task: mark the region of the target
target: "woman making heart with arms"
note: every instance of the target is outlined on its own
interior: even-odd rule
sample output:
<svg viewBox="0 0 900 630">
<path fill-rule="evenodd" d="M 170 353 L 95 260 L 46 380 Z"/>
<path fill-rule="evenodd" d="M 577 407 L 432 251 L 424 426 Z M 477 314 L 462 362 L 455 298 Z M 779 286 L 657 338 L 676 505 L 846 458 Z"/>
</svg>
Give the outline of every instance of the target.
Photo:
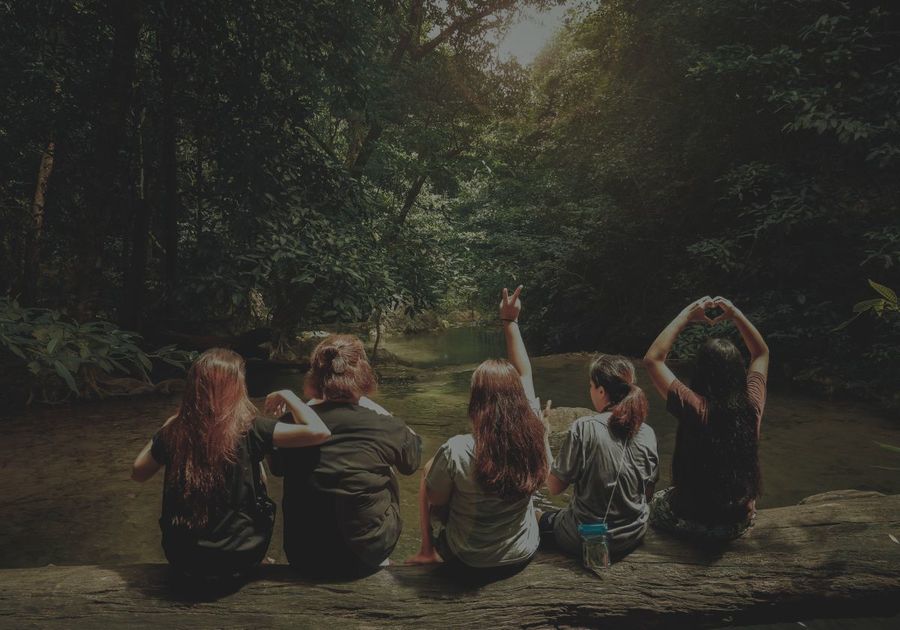
<svg viewBox="0 0 900 630">
<path fill-rule="evenodd" d="M 666 401 L 668 411 L 679 420 L 672 466 L 673 486 L 656 494 L 651 505 L 650 522 L 654 527 L 702 539 L 727 540 L 743 535 L 753 524 L 756 503 L 761 487 L 758 447 L 761 421 L 765 404 L 769 351 L 760 333 L 741 311 L 725 298 L 707 296 L 688 305 L 660 334 L 645 355 L 645 364 L 657 390 Z M 740 352 L 730 340 L 711 337 L 698 351 L 690 388 L 681 382 L 666 364 L 666 358 L 680 332 L 691 323 L 713 324 L 719 321 L 733 321 L 750 353 L 749 371 Z M 705 312 L 710 309 L 721 309 L 722 314 L 712 320 Z"/>
</svg>

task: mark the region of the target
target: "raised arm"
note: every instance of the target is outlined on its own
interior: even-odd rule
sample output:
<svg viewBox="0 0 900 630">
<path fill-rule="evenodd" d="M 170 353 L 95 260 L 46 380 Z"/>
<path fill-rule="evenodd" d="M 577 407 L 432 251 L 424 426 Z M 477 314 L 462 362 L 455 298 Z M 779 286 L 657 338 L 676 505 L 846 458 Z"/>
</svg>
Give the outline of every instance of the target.
<svg viewBox="0 0 900 630">
<path fill-rule="evenodd" d="M 681 331 L 692 322 L 712 323 L 705 313 L 705 308 L 713 306 L 711 296 L 704 296 L 684 308 L 663 330 L 649 348 L 644 357 L 644 363 L 656 389 L 663 398 L 667 397 L 670 386 L 676 378 L 674 374 L 665 362 L 674 343 Z"/>
<path fill-rule="evenodd" d="M 767 376 L 769 360 L 769 349 L 760 332 L 731 301 L 718 295 L 713 301 L 714 305 L 721 309 L 724 313 L 716 319 L 730 319 L 734 323 L 750 353 L 751 358 L 749 370 L 758 372 L 765 377 Z"/>
<path fill-rule="evenodd" d="M 531 364 L 519 328 L 518 319 L 522 306 L 519 298 L 522 288 L 520 284 L 510 296 L 507 288 L 502 289 L 502 297 L 500 305 L 500 317 L 504 332 L 508 358 L 518 372 L 527 396 L 532 399 L 536 397 L 533 382 Z"/>
<path fill-rule="evenodd" d="M 271 393 L 266 399 L 265 408 L 267 412 L 280 417 L 289 411 L 293 417 L 295 424 L 280 422 L 276 424 L 273 436 L 273 445 L 280 448 L 289 448 L 319 445 L 324 442 L 331 436 L 331 432 L 313 409 L 304 403 L 289 389 Z"/>
</svg>

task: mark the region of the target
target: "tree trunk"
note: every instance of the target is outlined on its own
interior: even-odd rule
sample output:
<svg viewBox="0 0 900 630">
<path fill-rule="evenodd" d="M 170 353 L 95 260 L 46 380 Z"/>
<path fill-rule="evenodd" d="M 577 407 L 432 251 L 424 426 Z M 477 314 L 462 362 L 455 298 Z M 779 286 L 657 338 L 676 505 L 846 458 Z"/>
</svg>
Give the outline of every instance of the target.
<svg viewBox="0 0 900 630">
<path fill-rule="evenodd" d="M 702 549 L 650 530 L 642 547 L 598 577 L 585 571 L 578 560 L 542 550 L 527 568 L 511 578 L 490 583 L 460 583 L 438 567 L 392 566 L 369 577 L 350 582 L 308 582 L 284 565 L 261 566 L 255 579 L 239 588 L 191 594 L 174 588 L 165 565 L 135 565 L 115 567 L 59 566 L 0 570 L 0 612 L 18 627 L 222 627 L 491 627 L 699 628 L 829 617 L 892 615 L 900 614 L 900 546 L 889 537 L 898 530 L 900 495 L 886 497 L 852 493 L 830 493 L 797 506 L 760 510 L 756 526 L 743 537 L 718 550 Z"/>
<path fill-rule="evenodd" d="M 364 169 L 375 150 L 379 139 L 383 132 L 384 128 L 379 122 L 375 121 L 369 127 L 368 131 L 357 148 L 351 145 L 351 153 L 348 155 L 347 166 L 353 176 L 359 177 Z"/>
<path fill-rule="evenodd" d="M 152 210 L 146 198 L 145 183 L 145 169 L 143 131 L 145 112 L 141 111 L 137 133 L 138 139 L 138 181 L 132 228 L 130 258 L 123 293 L 124 299 L 119 311 L 120 325 L 125 329 L 138 331 L 142 330 L 142 318 L 145 289 L 146 269 Z"/>
<path fill-rule="evenodd" d="M 105 101 L 101 107 L 96 144 L 94 181 L 90 183 L 89 205 L 81 224 L 80 235 L 76 257 L 75 281 L 78 295 L 77 314 L 83 319 L 90 315 L 97 292 L 102 283 L 102 266 L 105 241 L 117 212 L 130 205 L 127 160 L 123 155 L 127 138 L 129 113 L 133 105 L 136 55 L 139 42 L 141 1 L 136 0 L 120 0 L 109 3 L 114 32 L 112 52 L 107 80 L 104 86 Z"/>
<path fill-rule="evenodd" d="M 280 352 L 283 345 L 289 344 L 294 333 L 302 320 L 304 315 L 315 292 L 315 286 L 310 284 L 298 289 L 290 287 L 288 291 L 280 291 L 276 288 L 271 315 L 271 326 L 273 333 L 273 341 Z M 274 282 L 277 288 L 283 281 L 276 278 Z"/>
<path fill-rule="evenodd" d="M 174 99 L 174 87 L 176 70 L 173 54 L 174 20 L 172 15 L 173 4 L 170 0 L 162 3 L 163 16 L 159 31 L 162 110 L 161 155 L 162 185 L 163 183 L 162 208 L 164 220 L 164 236 L 163 240 L 165 251 L 164 277 L 167 311 L 171 313 L 173 299 L 177 284 L 178 238 L 178 223 L 179 205 L 177 187 L 176 127 Z"/>
<path fill-rule="evenodd" d="M 427 178 L 427 174 L 422 174 L 417 176 L 412 185 L 405 196 L 403 204 L 395 222 L 395 227 L 394 238 L 397 238 L 411 211 L 418 197 Z"/>
<path fill-rule="evenodd" d="M 382 335 L 382 319 L 383 311 L 380 306 L 375 308 L 375 330 L 376 330 L 374 343 L 370 362 L 374 367 L 378 362 L 378 351 L 380 346 Z"/>
<path fill-rule="evenodd" d="M 45 202 L 47 189 L 54 162 L 55 143 L 51 140 L 42 154 L 37 176 L 37 181 L 31 209 L 31 223 L 25 244 L 25 249 L 22 290 L 22 300 L 25 305 L 31 305 L 36 301 L 38 293 L 37 288 L 38 279 L 40 275 L 40 251 L 43 232 Z"/>
</svg>

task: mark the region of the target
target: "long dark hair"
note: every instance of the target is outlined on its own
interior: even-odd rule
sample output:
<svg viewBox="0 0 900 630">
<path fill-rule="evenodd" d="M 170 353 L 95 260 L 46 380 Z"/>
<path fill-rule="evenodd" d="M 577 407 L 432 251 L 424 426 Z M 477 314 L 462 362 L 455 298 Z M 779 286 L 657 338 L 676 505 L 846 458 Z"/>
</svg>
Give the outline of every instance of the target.
<svg viewBox="0 0 900 630">
<path fill-rule="evenodd" d="M 592 362 L 590 368 L 590 379 L 595 387 L 603 386 L 610 400 L 609 406 L 603 410 L 611 412 L 609 427 L 613 434 L 624 440 L 633 437 L 640 429 L 648 414 L 648 402 L 642 389 L 636 385 L 636 374 L 633 364 L 625 357 L 618 355 L 599 354 Z"/>
<path fill-rule="evenodd" d="M 186 388 L 176 417 L 162 429 L 160 434 L 169 455 L 165 482 L 168 490 L 176 495 L 176 513 L 171 515 L 173 525 L 185 525 L 192 529 L 206 527 L 210 514 L 224 499 L 226 464 L 235 463 L 238 440 L 248 429 L 257 411 L 247 396 L 244 362 L 241 356 L 227 349 L 215 348 L 202 353 L 188 371 Z"/>
<path fill-rule="evenodd" d="M 468 413 L 473 424 L 475 444 L 475 477 L 483 488 L 507 500 L 519 500 L 539 490 L 546 480 L 548 462 L 544 439 L 544 425 L 530 405 L 517 370 L 509 361 L 500 359 L 484 361 L 473 373 Z"/>
<path fill-rule="evenodd" d="M 673 463 L 673 477 L 676 487 L 685 482 L 703 493 L 702 501 L 715 505 L 737 504 L 743 501 L 756 499 L 761 491 L 761 475 L 758 454 L 757 413 L 747 395 L 747 372 L 742 355 L 736 346 L 728 339 L 710 338 L 698 351 L 691 386 L 695 393 L 707 401 L 707 424 L 689 437 L 695 443 L 686 452 L 679 432 Z"/>
</svg>

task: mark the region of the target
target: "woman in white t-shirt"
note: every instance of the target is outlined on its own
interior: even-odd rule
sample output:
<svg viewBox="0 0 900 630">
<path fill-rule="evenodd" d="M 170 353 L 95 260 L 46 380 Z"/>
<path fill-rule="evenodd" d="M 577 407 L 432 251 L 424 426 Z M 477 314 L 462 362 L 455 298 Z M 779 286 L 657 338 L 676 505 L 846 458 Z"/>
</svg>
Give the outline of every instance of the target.
<svg viewBox="0 0 900 630">
<path fill-rule="evenodd" d="M 512 574 L 527 565 L 539 546 L 539 535 L 532 496 L 544 484 L 548 469 L 547 431 L 540 414 L 540 405 L 535 396 L 530 363 L 516 322 L 521 309 L 520 286 L 511 295 L 504 288 L 500 311 L 510 360 L 487 360 L 473 372 L 469 408 L 473 430 L 470 434 L 455 436 L 442 445 L 424 470 L 419 494 L 422 541 L 419 553 L 409 559 L 409 563 L 424 564 L 442 561 L 453 568 L 471 573 Z M 446 517 L 442 531 L 436 538 L 431 529 L 431 508 L 445 508 Z"/>
</svg>

